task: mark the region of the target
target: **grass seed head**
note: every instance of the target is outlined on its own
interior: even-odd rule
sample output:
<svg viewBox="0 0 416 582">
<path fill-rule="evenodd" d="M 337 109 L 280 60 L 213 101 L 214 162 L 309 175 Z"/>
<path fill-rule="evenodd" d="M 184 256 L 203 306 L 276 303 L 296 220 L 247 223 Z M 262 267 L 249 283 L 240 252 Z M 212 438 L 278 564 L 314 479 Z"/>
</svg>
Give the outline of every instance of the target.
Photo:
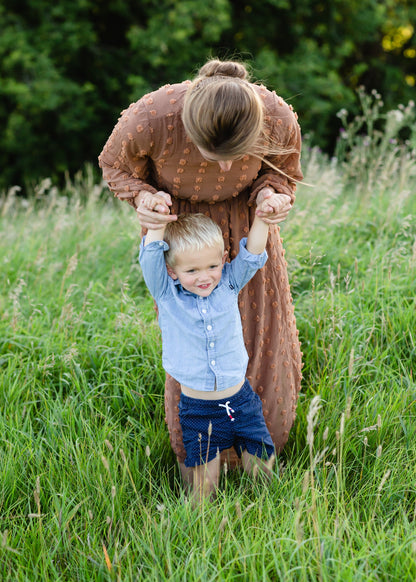
<svg viewBox="0 0 416 582">
<path fill-rule="evenodd" d="M 307 416 L 307 442 L 311 448 L 313 446 L 314 434 L 314 428 L 316 424 L 317 420 L 317 415 L 319 411 L 320 407 L 320 403 L 321 397 L 318 395 L 312 399 Z"/>
<path fill-rule="evenodd" d="M 112 452 L 114 451 L 114 449 L 111 443 L 106 439 L 105 438 L 104 442 L 108 449 Z"/>
</svg>

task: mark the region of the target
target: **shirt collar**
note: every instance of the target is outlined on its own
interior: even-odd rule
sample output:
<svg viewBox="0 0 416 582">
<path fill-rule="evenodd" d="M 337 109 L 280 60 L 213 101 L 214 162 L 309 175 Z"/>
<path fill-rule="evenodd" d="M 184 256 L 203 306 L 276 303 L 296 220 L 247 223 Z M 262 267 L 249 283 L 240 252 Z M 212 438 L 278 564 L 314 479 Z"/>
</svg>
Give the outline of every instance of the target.
<svg viewBox="0 0 416 582">
<path fill-rule="evenodd" d="M 180 282 L 179 279 L 175 279 L 174 281 L 173 279 L 173 285 L 177 287 L 179 291 L 186 295 L 191 296 L 195 296 L 196 298 L 196 294 L 190 292 L 184 288 L 183 287 Z"/>
</svg>

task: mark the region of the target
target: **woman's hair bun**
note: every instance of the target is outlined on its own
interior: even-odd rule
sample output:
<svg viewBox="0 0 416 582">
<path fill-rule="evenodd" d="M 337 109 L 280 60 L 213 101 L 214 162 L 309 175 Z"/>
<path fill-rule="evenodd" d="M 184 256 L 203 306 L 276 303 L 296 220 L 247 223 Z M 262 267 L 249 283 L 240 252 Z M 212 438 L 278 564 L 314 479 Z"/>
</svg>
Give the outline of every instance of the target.
<svg viewBox="0 0 416 582">
<path fill-rule="evenodd" d="M 212 59 L 202 66 L 198 74 L 199 78 L 203 77 L 226 76 L 244 79 L 248 79 L 248 72 L 245 66 L 239 62 L 231 61 L 221 61 L 217 59 Z"/>
</svg>

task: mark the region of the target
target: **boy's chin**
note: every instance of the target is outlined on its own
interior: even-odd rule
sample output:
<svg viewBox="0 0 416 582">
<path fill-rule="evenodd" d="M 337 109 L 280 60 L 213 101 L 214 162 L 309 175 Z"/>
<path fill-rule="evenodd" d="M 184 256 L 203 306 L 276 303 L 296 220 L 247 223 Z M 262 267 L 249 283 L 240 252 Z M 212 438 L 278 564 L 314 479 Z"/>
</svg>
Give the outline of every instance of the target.
<svg viewBox="0 0 416 582">
<path fill-rule="evenodd" d="M 198 287 L 193 291 L 192 292 L 202 297 L 206 297 L 210 295 L 212 293 L 213 289 L 212 285 L 207 286 L 209 287 L 203 288 Z"/>
</svg>

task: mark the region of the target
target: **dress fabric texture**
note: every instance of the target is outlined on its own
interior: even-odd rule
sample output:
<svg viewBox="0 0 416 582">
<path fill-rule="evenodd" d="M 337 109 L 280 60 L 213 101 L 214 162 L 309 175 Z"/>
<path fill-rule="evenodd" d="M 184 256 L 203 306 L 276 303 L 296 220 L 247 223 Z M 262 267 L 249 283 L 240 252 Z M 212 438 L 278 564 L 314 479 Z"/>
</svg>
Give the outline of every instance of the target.
<svg viewBox="0 0 416 582">
<path fill-rule="evenodd" d="M 264 103 L 268 138 L 275 147 L 282 148 L 283 154 L 266 158 L 285 174 L 272 169 L 268 164 L 254 156 L 246 155 L 233 162 L 230 172 L 221 170 L 218 163 L 205 160 L 186 134 L 181 119 L 183 101 L 190 81 L 174 85 L 167 85 L 133 103 L 124 111 L 99 157 L 99 163 L 109 187 L 118 198 L 134 205 L 133 199 L 142 190 L 168 192 L 172 198 L 171 214 L 202 212 L 211 217 L 222 229 L 226 249 L 231 260 L 238 252 L 240 239 L 247 236 L 255 211 L 255 198 L 261 189 L 268 186 L 295 199 L 296 182 L 290 179 L 303 180 L 300 164 L 301 136 L 296 114 L 284 100 L 261 85 L 254 85 Z M 249 362 L 246 376 L 262 401 L 265 420 L 278 453 L 286 444 L 295 416 L 301 378 L 301 354 L 287 272 L 287 265 L 278 226 L 271 226 L 266 250 L 269 258 L 266 264 L 240 292 L 239 303 L 245 343 L 249 357 Z M 165 412 L 172 447 L 179 461 L 183 462 L 186 457 L 179 420 L 180 385 L 167 374 L 165 392 Z M 235 453 L 230 449 L 221 456 L 232 465 L 238 461 Z"/>
</svg>

